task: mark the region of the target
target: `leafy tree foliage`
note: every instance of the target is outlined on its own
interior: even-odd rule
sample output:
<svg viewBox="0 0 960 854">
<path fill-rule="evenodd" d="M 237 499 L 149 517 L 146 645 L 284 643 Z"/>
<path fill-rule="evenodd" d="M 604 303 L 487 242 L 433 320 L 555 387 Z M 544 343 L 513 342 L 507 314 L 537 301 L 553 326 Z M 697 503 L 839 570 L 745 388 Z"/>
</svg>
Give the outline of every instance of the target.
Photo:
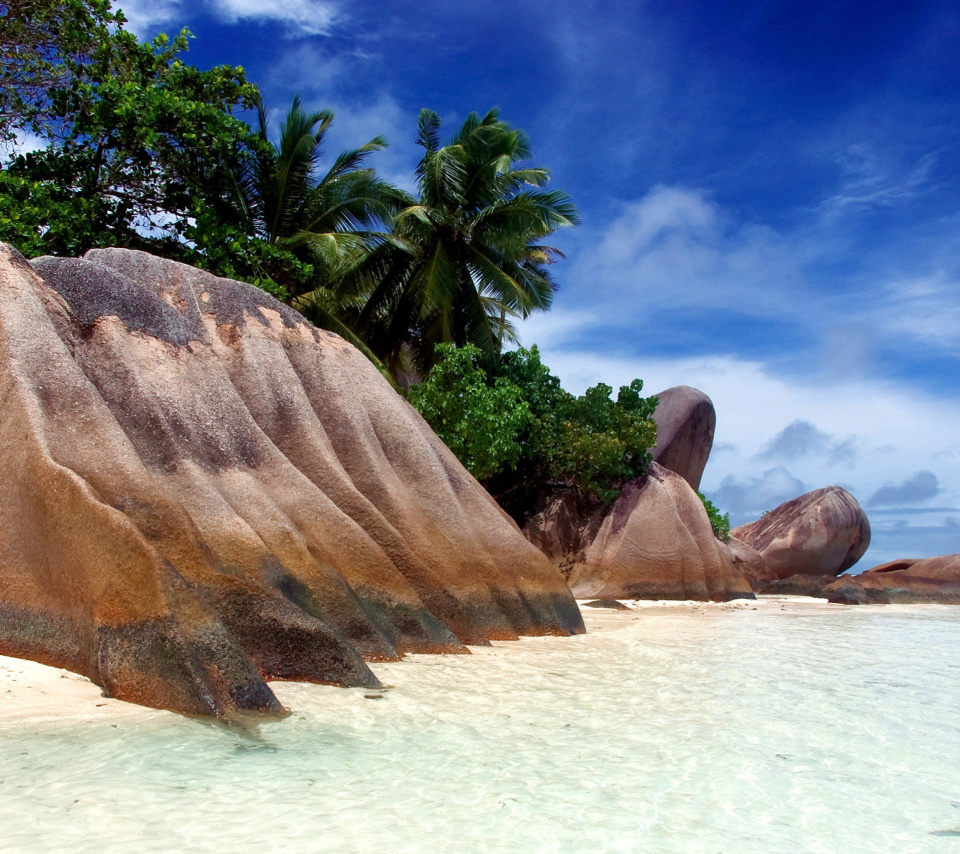
<svg viewBox="0 0 960 854">
<path fill-rule="evenodd" d="M 120 17 L 109 10 L 109 0 L 8 0 L 0 3 L 0 139 L 9 142 L 17 131 L 34 133 L 45 137 L 56 131 L 56 114 L 52 107 L 52 94 L 62 90 L 73 80 L 85 78 L 85 64 L 93 55 L 99 45 L 110 39 L 110 27 L 121 23 Z"/>
<path fill-rule="evenodd" d="M 383 224 L 405 199 L 405 195 L 379 178 L 364 162 L 369 155 L 386 147 L 385 139 L 378 136 L 358 148 L 341 152 L 326 171 L 319 169 L 324 141 L 335 115 L 326 109 L 307 114 L 296 97 L 281 127 L 279 142 L 273 144 L 269 138 L 266 111 L 262 102 L 258 103 L 258 126 L 234 176 L 235 193 L 228 203 L 233 209 L 233 218 L 246 235 L 275 248 L 274 256 L 259 269 L 284 288 L 295 306 L 312 309 L 314 314 L 329 313 L 337 308 L 331 286 L 342 268 L 356 261 L 371 245 L 390 238 L 372 227 Z"/>
<path fill-rule="evenodd" d="M 546 492 L 574 487 L 609 504 L 627 481 L 645 472 L 651 460 L 649 450 L 656 442 L 656 427 L 651 416 L 658 400 L 641 396 L 642 380 L 621 388 L 614 402 L 611 387 L 600 383 L 577 397 L 563 390 L 559 381 L 541 361 L 536 347 L 503 353 L 493 371 L 483 370 L 483 353 L 472 344 L 461 348 L 439 345 L 440 359 L 427 380 L 411 389 L 410 399 L 446 444 L 518 522 L 532 514 Z"/>
<path fill-rule="evenodd" d="M 48 147 L 15 158 L 3 172 L 4 205 L 0 215 L 0 236 L 28 253 L 79 254 L 89 247 L 106 245 L 151 246 L 171 254 L 186 252 L 183 239 L 198 213 L 228 194 L 230 170 L 249 135 L 249 127 L 232 113 L 252 104 L 258 90 L 246 81 L 242 69 L 221 66 L 202 72 L 179 58 L 187 48 L 189 35 L 185 30 L 172 40 L 160 35 L 149 44 L 140 44 L 99 2 L 70 2 L 66 8 L 75 14 L 63 40 L 52 30 L 61 18 L 51 17 L 49 42 L 38 52 L 18 51 L 5 70 L 3 103 L 25 110 L 19 126 L 41 137 Z M 42 96 L 13 91 L 18 80 L 45 80 L 49 85 Z M 16 38 L 26 38 L 30 29 L 24 26 Z"/>
<path fill-rule="evenodd" d="M 438 343 L 473 344 L 489 357 L 499 354 L 503 340 L 512 337 L 511 318 L 550 308 L 555 287 L 547 267 L 560 253 L 539 242 L 558 228 L 578 222 L 577 211 L 564 192 L 543 190 L 550 177 L 546 169 L 519 166 L 532 155 L 527 136 L 499 119 L 496 109 L 481 117 L 472 113 L 446 146 L 439 143 L 440 121 L 436 114 L 428 110 L 421 111 L 417 141 L 425 150 L 417 171 L 419 196 L 392 217 L 394 240 L 383 242 L 343 277 L 342 290 L 359 295 L 362 308 L 349 322 L 370 344 L 374 351 L 396 368 L 407 355 L 424 374 L 436 362 Z"/>
<path fill-rule="evenodd" d="M 485 479 L 500 471 L 514 469 L 523 454 L 522 437 L 532 427 L 533 417 L 529 402 L 524 397 L 524 390 L 506 378 L 489 376 L 479 363 L 479 350 L 472 344 L 459 349 L 446 344 L 440 344 L 441 359 L 432 371 L 428 380 L 411 388 L 408 398 L 468 470 L 479 479 Z"/>
<path fill-rule="evenodd" d="M 707 512 L 714 533 L 717 538 L 728 543 L 730 536 L 730 517 L 729 513 L 721 514 L 719 509 L 708 499 L 701 492 L 697 493 L 703 504 Z"/>
</svg>

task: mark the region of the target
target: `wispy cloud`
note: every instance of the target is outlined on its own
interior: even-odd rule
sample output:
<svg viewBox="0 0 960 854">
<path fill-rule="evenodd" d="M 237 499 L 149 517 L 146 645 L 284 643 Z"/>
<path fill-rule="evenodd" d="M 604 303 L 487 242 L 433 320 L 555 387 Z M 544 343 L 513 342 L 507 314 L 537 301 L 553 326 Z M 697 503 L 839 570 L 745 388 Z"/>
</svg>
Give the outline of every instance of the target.
<svg viewBox="0 0 960 854">
<path fill-rule="evenodd" d="M 927 347 L 933 345 L 960 354 L 960 275 L 941 270 L 930 274 L 892 281 L 881 288 L 878 301 L 872 312 L 875 326 L 883 329 L 890 335 L 908 336 L 914 342 Z"/>
<path fill-rule="evenodd" d="M 138 35 L 142 39 L 156 35 L 156 27 L 171 24 L 175 25 L 178 29 L 186 23 L 182 11 L 181 0 L 120 0 L 112 4 L 115 11 L 120 10 L 127 20 L 127 28 Z"/>
<path fill-rule="evenodd" d="M 641 317 L 652 311 L 682 307 L 737 309 L 760 317 L 794 315 L 806 287 L 801 268 L 804 253 L 798 245 L 789 245 L 776 231 L 762 225 L 742 223 L 697 189 L 659 186 L 638 199 L 622 203 L 617 214 L 596 233 L 596 227 L 579 239 L 584 248 L 577 254 L 573 269 L 566 274 L 584 283 L 580 293 L 594 304 L 617 304 L 620 318 L 626 311 Z"/>
<path fill-rule="evenodd" d="M 272 22 L 286 25 L 288 35 L 295 36 L 328 35 L 340 15 L 339 3 L 332 0 L 203 0 L 195 5 L 184 0 L 120 0 L 112 5 L 121 9 L 128 20 L 130 29 L 142 37 L 152 36 L 156 26 L 170 24 L 178 27 L 189 23 L 189 18 L 198 11 L 231 24 L 246 21 L 262 23 Z"/>
<path fill-rule="evenodd" d="M 826 211 L 837 211 L 852 207 L 890 206 L 910 199 L 930 188 L 931 173 L 943 149 L 927 153 L 905 168 L 887 163 L 883 155 L 868 143 L 857 143 L 850 145 L 835 158 L 841 169 L 842 179 L 839 191 L 822 202 L 820 207 Z"/>
<path fill-rule="evenodd" d="M 327 35 L 340 15 L 339 4 L 326 0 L 207 0 L 211 11 L 229 23 L 245 20 L 261 22 L 272 21 L 290 25 L 293 32 L 305 35 Z"/>
</svg>

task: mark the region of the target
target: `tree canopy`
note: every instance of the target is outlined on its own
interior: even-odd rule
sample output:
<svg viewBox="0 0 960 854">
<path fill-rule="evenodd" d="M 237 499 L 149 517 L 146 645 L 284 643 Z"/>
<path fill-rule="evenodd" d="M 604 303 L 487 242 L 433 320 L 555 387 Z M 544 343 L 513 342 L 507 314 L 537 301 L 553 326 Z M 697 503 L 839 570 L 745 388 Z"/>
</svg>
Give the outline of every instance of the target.
<svg viewBox="0 0 960 854">
<path fill-rule="evenodd" d="M 643 383 L 639 378 L 620 388 L 616 400 L 611 399 L 612 387 L 599 383 L 578 397 L 567 392 L 541 361 L 537 347 L 504 352 L 491 367 L 474 344 L 458 348 L 443 343 L 438 348 L 440 359 L 426 380 L 410 389 L 410 400 L 440 437 L 511 515 L 521 524 L 551 492 L 574 488 L 609 504 L 627 481 L 645 472 L 651 461 L 650 449 L 656 442 L 656 426 L 651 417 L 658 399 L 641 397 Z"/>
<path fill-rule="evenodd" d="M 417 142 L 425 150 L 416 172 L 420 194 L 392 217 L 391 224 L 396 240 L 380 244 L 345 276 L 341 287 L 363 295 L 363 306 L 351 323 L 380 356 L 395 366 L 406 354 L 424 374 L 436 361 L 436 346 L 441 343 L 474 344 L 488 357 L 499 353 L 504 340 L 514 337 L 511 319 L 551 307 L 555 285 L 548 268 L 560 252 L 540 242 L 560 227 L 576 224 L 579 216 L 569 197 L 561 191 L 543 189 L 550 179 L 547 169 L 520 165 L 532 155 L 527 135 L 501 120 L 496 109 L 481 117 L 472 112 L 446 145 L 439 145 L 440 119 L 433 111 L 423 110 L 419 117 Z"/>
<path fill-rule="evenodd" d="M 8 134 L 21 129 L 36 135 L 44 147 L 16 157 L 0 174 L 0 237 L 17 245 L 24 253 L 75 255 L 97 245 L 153 246 L 166 255 L 186 252 L 184 236 L 203 207 L 214 207 L 225 193 L 230 164 L 235 161 L 251 131 L 233 112 L 251 106 L 258 92 L 240 69 L 222 65 L 204 72 L 180 59 L 190 37 L 185 30 L 172 40 L 163 35 L 144 45 L 101 9 L 101 4 L 77 0 L 68 4 L 80 20 L 86 8 L 90 42 L 77 54 L 80 37 L 52 43 L 41 51 L 14 51 L 18 59 L 7 66 L 2 103 L 24 111 L 19 120 L 6 124 Z M 42 96 L 17 89 L 21 80 L 45 80 L 49 85 Z"/>
</svg>

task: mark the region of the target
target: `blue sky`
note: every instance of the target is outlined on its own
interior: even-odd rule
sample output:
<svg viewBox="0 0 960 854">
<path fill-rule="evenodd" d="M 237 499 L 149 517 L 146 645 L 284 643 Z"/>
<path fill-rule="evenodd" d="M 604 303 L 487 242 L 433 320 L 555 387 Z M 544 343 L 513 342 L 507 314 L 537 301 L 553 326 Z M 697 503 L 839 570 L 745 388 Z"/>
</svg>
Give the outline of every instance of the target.
<svg viewBox="0 0 960 854">
<path fill-rule="evenodd" d="M 449 2 L 445 0 L 130 0 L 120 4 L 142 38 L 188 25 L 196 36 L 189 59 L 202 67 L 223 63 L 243 65 L 278 117 L 298 93 L 309 106 L 336 110 L 333 148 L 355 146 L 380 133 L 392 143 L 375 164 L 388 178 L 410 187 L 418 150 L 412 141 L 419 109 L 432 107 L 451 129 L 470 111 L 500 106 L 503 119 L 529 132 L 536 158 L 580 206 L 584 225 L 555 237 L 568 258 L 555 268 L 560 287 L 553 310 L 522 325 L 524 344 L 534 343 L 572 391 L 602 380 L 615 386 L 639 375 L 651 393 L 676 384 L 694 385 L 712 396 L 718 411 L 716 446 L 704 478 L 705 491 L 740 524 L 806 490 L 838 482 L 854 492 L 871 517 L 874 543 L 860 568 L 893 558 L 960 552 L 960 50 L 960 6 L 946 2 L 646 2 L 535 0 Z"/>
</svg>

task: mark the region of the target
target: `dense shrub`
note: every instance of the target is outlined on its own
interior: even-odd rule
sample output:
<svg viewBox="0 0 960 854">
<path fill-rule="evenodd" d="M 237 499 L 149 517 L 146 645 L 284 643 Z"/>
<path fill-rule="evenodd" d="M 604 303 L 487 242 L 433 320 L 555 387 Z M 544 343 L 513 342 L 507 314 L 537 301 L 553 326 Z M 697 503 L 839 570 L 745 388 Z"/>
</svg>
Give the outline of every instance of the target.
<svg viewBox="0 0 960 854">
<path fill-rule="evenodd" d="M 564 390 L 540 359 L 537 347 L 505 353 L 493 364 L 483 362 L 481 352 L 473 346 L 458 348 L 443 344 L 439 361 L 427 380 L 410 390 L 410 399 L 442 439 L 513 517 L 522 522 L 533 512 L 545 493 L 574 487 L 609 504 L 626 482 L 646 471 L 651 459 L 649 450 L 656 442 L 656 427 L 651 418 L 657 398 L 642 398 L 642 380 L 621 388 L 614 402 L 611 387 L 600 383 L 578 397 Z"/>
<path fill-rule="evenodd" d="M 721 514 L 718 508 L 701 493 L 697 493 L 703 503 L 711 523 L 715 536 L 719 539 L 725 542 L 729 541 L 730 533 L 730 518 L 729 513 Z"/>
</svg>

